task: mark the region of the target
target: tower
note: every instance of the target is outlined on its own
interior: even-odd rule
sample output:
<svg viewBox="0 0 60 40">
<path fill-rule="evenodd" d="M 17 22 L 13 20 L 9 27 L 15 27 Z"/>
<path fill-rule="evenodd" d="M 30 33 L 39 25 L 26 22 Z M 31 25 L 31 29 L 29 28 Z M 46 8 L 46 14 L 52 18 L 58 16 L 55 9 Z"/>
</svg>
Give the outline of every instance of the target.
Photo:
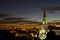
<svg viewBox="0 0 60 40">
<path fill-rule="evenodd" d="M 44 30 L 48 29 L 48 26 L 46 16 L 46 8 L 44 8 L 43 11 L 43 17 L 42 21 L 43 29 L 46 29 Z"/>
<path fill-rule="evenodd" d="M 47 34 L 49 31 L 46 18 L 46 9 L 44 7 L 43 14 L 42 25 L 42 29 L 38 31 L 40 31 L 39 34 L 40 39 L 43 40 L 47 38 Z"/>
<path fill-rule="evenodd" d="M 45 24 L 47 24 L 46 15 L 46 9 L 44 8 L 43 12 L 44 10 L 43 15 L 42 25 L 43 24 L 47 25 Z"/>
</svg>

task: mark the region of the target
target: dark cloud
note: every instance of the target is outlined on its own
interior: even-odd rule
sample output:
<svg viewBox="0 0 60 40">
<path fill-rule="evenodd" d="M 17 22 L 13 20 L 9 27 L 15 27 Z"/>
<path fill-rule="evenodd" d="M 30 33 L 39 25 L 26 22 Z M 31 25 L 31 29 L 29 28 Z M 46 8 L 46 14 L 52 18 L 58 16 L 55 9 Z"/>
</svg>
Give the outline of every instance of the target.
<svg viewBox="0 0 60 40">
<path fill-rule="evenodd" d="M 26 22 L 26 20 L 24 20 L 28 18 L 19 18 L 12 17 L 10 18 L 4 18 L 0 23 L 15 23 L 22 22 Z"/>
<path fill-rule="evenodd" d="M 52 11 L 51 11 L 48 13 L 56 13 Z"/>
<path fill-rule="evenodd" d="M 56 11 L 48 11 L 48 13 L 56 13 Z"/>
<path fill-rule="evenodd" d="M 0 18 L 1 18 L 9 16 L 11 16 L 6 13 L 0 13 Z"/>
<path fill-rule="evenodd" d="M 28 24 L 33 23 L 39 23 L 31 20 L 24 20 L 27 18 L 5 18 L 4 20 L 0 21 L 0 23 L 30 23 Z"/>
<path fill-rule="evenodd" d="M 22 17 L 18 18 L 16 18 L 10 17 L 12 18 L 4 18 L 4 20 L 18 20 L 27 19 L 29 18 L 20 18 Z"/>
<path fill-rule="evenodd" d="M 57 11 L 58 10 L 59 12 L 60 8 L 60 7 L 49 7 L 47 8 L 46 9 L 46 10 L 50 10 Z"/>
</svg>

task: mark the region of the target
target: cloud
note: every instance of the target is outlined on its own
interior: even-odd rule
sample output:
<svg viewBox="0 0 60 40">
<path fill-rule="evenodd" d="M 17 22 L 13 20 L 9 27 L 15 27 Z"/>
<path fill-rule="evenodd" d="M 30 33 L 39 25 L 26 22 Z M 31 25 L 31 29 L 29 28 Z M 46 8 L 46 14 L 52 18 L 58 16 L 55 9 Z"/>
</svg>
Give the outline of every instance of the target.
<svg viewBox="0 0 60 40">
<path fill-rule="evenodd" d="M 24 20 L 28 18 L 20 18 L 11 17 L 9 18 L 4 18 L 2 22 L 14 23 L 17 22 L 15 23 L 19 22 L 23 22 L 26 21 Z"/>
<path fill-rule="evenodd" d="M 56 11 L 48 11 L 48 13 L 56 13 Z"/>
<path fill-rule="evenodd" d="M 60 10 L 60 7 L 49 7 L 45 9 L 49 10 L 58 11 Z"/>
<path fill-rule="evenodd" d="M 9 16 L 11 16 L 6 13 L 0 13 L 0 18 L 1 18 Z"/>
<path fill-rule="evenodd" d="M 28 19 L 28 18 L 16 17 L 18 18 L 13 17 L 9 17 L 11 18 L 4 18 L 4 20 L 21 20 Z"/>
<path fill-rule="evenodd" d="M 31 20 L 24 20 L 27 18 L 5 18 L 4 20 L 0 21 L 0 23 L 30 23 L 28 24 L 33 23 L 39 23 Z"/>
</svg>

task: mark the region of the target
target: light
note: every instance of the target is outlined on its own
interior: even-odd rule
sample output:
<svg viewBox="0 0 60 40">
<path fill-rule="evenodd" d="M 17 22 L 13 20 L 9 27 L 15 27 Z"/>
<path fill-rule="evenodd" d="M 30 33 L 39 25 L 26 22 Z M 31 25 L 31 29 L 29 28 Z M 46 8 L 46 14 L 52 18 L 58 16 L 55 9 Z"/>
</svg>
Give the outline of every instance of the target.
<svg viewBox="0 0 60 40">
<path fill-rule="evenodd" d="M 47 24 L 47 21 L 46 21 L 44 22 L 43 23 L 43 24 Z"/>
<path fill-rule="evenodd" d="M 13 28 L 16 29 L 16 27 Z"/>
<path fill-rule="evenodd" d="M 37 34 L 35 34 L 35 37 L 37 37 Z"/>
<path fill-rule="evenodd" d="M 39 31 L 39 37 L 40 39 L 44 39 L 48 36 L 46 35 L 47 33 L 45 29 L 44 29 L 40 30 Z"/>
<path fill-rule="evenodd" d="M 38 32 L 42 33 L 45 33 L 47 31 L 43 29 Z"/>
<path fill-rule="evenodd" d="M 47 31 L 43 29 L 42 32 L 45 33 Z"/>
<path fill-rule="evenodd" d="M 46 37 L 46 35 L 44 33 L 40 39 L 45 39 Z"/>
<path fill-rule="evenodd" d="M 44 25 L 44 22 L 43 23 Z"/>
</svg>

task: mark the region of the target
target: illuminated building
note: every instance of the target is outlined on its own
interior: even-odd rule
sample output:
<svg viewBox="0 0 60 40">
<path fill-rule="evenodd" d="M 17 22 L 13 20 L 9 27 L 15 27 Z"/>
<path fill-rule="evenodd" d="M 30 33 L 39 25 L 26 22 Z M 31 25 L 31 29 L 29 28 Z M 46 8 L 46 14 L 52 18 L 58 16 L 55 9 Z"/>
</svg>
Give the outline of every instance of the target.
<svg viewBox="0 0 60 40">
<path fill-rule="evenodd" d="M 46 16 L 46 12 L 44 8 L 43 20 L 42 19 L 42 24 L 47 24 Z"/>
<path fill-rule="evenodd" d="M 44 40 L 47 36 L 48 29 L 46 17 L 46 12 L 44 7 L 43 19 L 42 22 L 42 28 L 43 29 L 39 30 L 39 38 L 42 40 Z"/>
</svg>

